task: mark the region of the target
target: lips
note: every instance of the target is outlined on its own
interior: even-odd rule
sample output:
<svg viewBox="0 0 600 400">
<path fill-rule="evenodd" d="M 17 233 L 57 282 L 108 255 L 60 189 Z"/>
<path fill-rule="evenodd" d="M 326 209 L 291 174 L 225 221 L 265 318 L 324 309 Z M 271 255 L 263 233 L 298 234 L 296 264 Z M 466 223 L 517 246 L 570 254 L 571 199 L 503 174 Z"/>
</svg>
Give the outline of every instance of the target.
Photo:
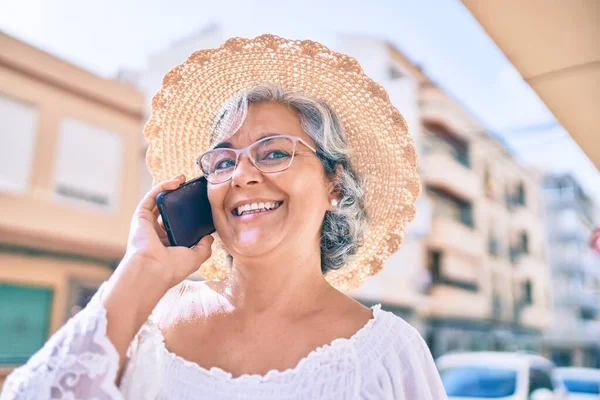
<svg viewBox="0 0 600 400">
<path fill-rule="evenodd" d="M 247 203 L 234 208 L 231 213 L 235 216 L 241 216 L 258 213 L 270 211 L 274 210 L 280 207 L 283 202 L 281 201 L 266 201 L 262 202 Z"/>
</svg>

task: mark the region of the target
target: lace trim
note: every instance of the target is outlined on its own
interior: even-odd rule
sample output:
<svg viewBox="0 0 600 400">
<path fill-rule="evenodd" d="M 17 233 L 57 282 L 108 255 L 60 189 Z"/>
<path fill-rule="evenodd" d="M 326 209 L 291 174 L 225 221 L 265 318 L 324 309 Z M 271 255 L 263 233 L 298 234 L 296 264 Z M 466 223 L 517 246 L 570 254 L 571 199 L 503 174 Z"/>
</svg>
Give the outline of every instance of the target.
<svg viewBox="0 0 600 400">
<path fill-rule="evenodd" d="M 151 317 L 147 322 L 148 331 L 157 335 L 160 339 L 157 344 L 160 348 L 159 350 L 169 358 L 174 361 L 183 365 L 187 368 L 222 381 L 226 381 L 236 384 L 243 384 L 251 382 L 264 382 L 272 380 L 281 379 L 297 373 L 308 365 L 317 357 L 343 349 L 348 345 L 357 346 L 368 333 L 385 312 L 381 308 L 381 303 L 371 307 L 373 317 L 369 321 L 349 338 L 336 338 L 329 343 L 316 348 L 298 362 L 296 366 L 282 371 L 274 368 L 263 375 L 259 374 L 243 374 L 233 378 L 233 374 L 218 367 L 212 367 L 208 369 L 194 362 L 192 362 L 168 350 L 165 344 L 165 339 L 156 322 Z"/>
<path fill-rule="evenodd" d="M 3 394 L 9 398 L 13 395 L 17 398 L 49 398 L 72 399 L 87 398 L 91 393 L 96 397 L 102 393 L 113 399 L 122 399 L 122 395 L 115 384 L 119 363 L 119 354 L 106 335 L 107 329 L 107 317 L 106 310 L 100 300 L 104 285 L 103 284 L 86 308 L 71 319 L 23 366 L 15 370 L 6 380 Z"/>
</svg>

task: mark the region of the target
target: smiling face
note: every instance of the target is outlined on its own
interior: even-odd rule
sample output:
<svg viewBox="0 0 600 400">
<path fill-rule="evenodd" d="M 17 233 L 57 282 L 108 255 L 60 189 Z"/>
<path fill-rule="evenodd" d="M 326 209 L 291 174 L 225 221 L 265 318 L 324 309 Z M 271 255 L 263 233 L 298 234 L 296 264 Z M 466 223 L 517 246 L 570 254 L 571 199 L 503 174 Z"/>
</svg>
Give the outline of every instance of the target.
<svg viewBox="0 0 600 400">
<path fill-rule="evenodd" d="M 320 247 L 320 232 L 325 212 L 330 209 L 330 194 L 331 184 L 326 175 L 322 164 L 312 150 L 298 141 L 292 164 L 284 171 L 272 173 L 264 173 L 257 169 L 247 155 L 241 155 L 231 180 L 218 184 L 209 184 L 208 193 L 216 229 L 226 248 L 234 258 L 252 258 L 266 255 L 275 250 L 282 251 L 304 248 L 312 248 L 318 252 Z M 250 145 L 266 135 L 279 134 L 299 137 L 311 146 L 315 146 L 314 141 L 302 130 L 297 112 L 285 105 L 269 102 L 250 104 L 245 122 L 238 131 L 227 140 L 231 148 L 240 149 Z M 252 210 L 252 204 L 256 204 L 259 209 Z"/>
</svg>

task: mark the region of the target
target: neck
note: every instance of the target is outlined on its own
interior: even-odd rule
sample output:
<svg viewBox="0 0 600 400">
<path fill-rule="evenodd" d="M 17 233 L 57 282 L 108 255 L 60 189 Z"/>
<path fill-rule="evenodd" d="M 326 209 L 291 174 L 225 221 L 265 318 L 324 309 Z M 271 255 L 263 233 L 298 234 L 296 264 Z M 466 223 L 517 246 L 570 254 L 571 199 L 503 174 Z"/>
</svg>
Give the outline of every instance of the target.
<svg viewBox="0 0 600 400">
<path fill-rule="evenodd" d="M 280 252 L 284 254 L 273 254 L 258 259 L 244 260 L 234 259 L 232 269 L 226 284 L 226 291 L 234 308 L 248 314 L 283 311 L 287 313 L 301 312 L 315 306 L 323 296 L 333 289 L 326 281 L 321 271 L 320 248 L 315 251 L 301 252 Z"/>
</svg>

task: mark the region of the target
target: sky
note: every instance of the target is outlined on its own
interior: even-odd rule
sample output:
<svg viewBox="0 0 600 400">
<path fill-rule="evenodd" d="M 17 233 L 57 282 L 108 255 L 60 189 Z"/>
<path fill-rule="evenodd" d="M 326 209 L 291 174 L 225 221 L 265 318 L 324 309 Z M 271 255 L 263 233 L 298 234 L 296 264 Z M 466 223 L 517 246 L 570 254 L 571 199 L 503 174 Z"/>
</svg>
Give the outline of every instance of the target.
<svg viewBox="0 0 600 400">
<path fill-rule="evenodd" d="M 361 34 L 390 41 L 410 59 L 421 66 L 429 77 L 456 99 L 491 131 L 503 140 L 523 164 L 536 166 L 552 172 L 570 172 L 579 180 L 586 191 L 600 204 L 600 173 L 566 132 L 459 0 L 328 0 L 277 1 L 273 0 L 143 0 L 104 0 L 100 3 L 77 0 L 0 0 L 0 30 L 88 70 L 108 78 L 115 77 L 120 70 L 143 70 L 147 56 L 169 47 L 173 43 L 195 34 L 211 23 L 225 24 L 241 35 L 272 33 L 295 39 L 310 38 L 317 30 Z"/>
</svg>

